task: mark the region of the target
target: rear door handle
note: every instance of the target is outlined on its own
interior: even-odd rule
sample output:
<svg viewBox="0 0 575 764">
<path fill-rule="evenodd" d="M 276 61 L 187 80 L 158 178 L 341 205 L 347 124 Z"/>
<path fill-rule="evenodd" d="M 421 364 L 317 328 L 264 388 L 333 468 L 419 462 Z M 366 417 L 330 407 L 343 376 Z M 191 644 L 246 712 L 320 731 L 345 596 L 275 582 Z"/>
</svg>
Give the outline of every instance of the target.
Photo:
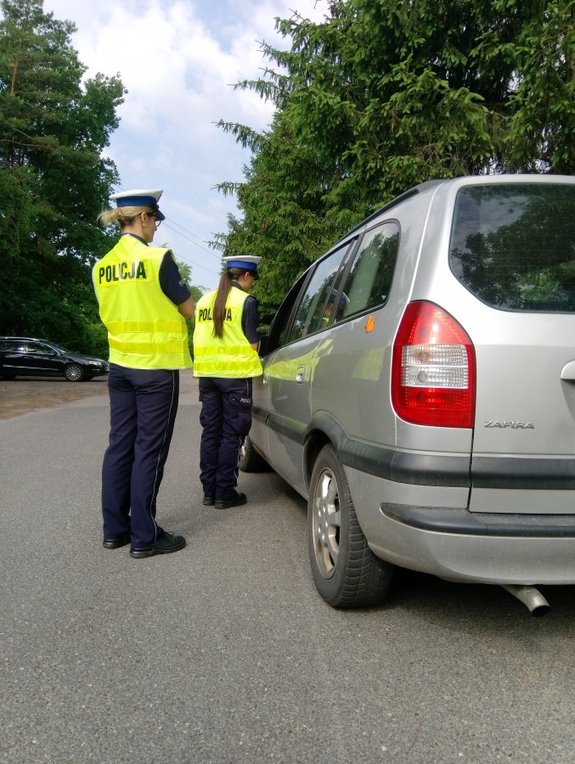
<svg viewBox="0 0 575 764">
<path fill-rule="evenodd" d="M 295 379 L 297 383 L 303 383 L 305 374 L 305 367 L 306 366 L 302 365 L 297 368 Z"/>
<path fill-rule="evenodd" d="M 561 379 L 568 381 L 575 381 L 575 361 L 571 361 L 564 366 L 561 372 Z"/>
</svg>

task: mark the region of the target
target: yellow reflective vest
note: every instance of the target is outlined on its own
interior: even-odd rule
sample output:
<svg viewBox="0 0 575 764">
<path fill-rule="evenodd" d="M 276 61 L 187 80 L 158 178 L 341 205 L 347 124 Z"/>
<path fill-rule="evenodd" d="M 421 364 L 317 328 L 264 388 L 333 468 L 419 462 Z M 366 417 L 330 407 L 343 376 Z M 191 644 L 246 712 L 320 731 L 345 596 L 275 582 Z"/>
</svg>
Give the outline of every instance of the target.
<svg viewBox="0 0 575 764">
<path fill-rule="evenodd" d="M 223 338 L 216 338 L 213 333 L 213 311 L 217 290 L 203 296 L 197 303 L 195 315 L 195 326 L 193 338 L 194 362 L 194 377 L 245 378 L 254 377 L 262 374 L 262 366 L 258 354 L 252 347 L 242 329 L 242 316 L 244 304 L 249 294 L 236 287 L 231 287 L 226 303 Z"/>
<path fill-rule="evenodd" d="M 146 369 L 174 369 L 192 367 L 192 362 L 189 351 L 187 325 L 177 308 L 162 291 L 159 278 L 160 267 L 167 249 L 148 246 L 133 236 L 123 235 L 113 249 L 94 265 L 92 272 L 93 282 L 98 300 L 100 316 L 107 329 L 110 352 L 109 361 L 124 367 Z"/>
</svg>

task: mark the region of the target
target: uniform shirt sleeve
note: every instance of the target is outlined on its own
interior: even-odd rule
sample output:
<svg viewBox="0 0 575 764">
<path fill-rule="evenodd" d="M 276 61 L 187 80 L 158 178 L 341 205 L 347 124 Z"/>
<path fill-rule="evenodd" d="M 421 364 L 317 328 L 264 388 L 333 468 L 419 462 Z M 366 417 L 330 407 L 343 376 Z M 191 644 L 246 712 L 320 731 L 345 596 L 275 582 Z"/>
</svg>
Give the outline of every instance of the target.
<svg viewBox="0 0 575 764">
<path fill-rule="evenodd" d="M 161 288 L 165 295 L 177 306 L 185 302 L 190 296 L 190 292 L 182 277 L 170 251 L 168 251 L 163 258 L 159 273 L 159 279 Z"/>
<path fill-rule="evenodd" d="M 258 311 L 258 303 L 256 298 L 250 295 L 245 300 L 242 316 L 242 329 L 249 342 L 252 344 L 260 342 L 260 337 Z"/>
</svg>

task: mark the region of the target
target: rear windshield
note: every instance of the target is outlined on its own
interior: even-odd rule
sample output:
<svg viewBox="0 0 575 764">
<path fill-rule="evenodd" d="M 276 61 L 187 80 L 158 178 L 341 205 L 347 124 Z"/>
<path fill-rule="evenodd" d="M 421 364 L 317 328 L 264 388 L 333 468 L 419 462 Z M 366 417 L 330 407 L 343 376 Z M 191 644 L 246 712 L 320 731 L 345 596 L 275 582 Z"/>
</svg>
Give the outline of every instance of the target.
<svg viewBox="0 0 575 764">
<path fill-rule="evenodd" d="M 450 245 L 450 267 L 460 282 L 479 299 L 496 308 L 519 311 L 575 312 L 575 184 L 511 184 L 471 186 L 459 191 L 457 196 Z"/>
</svg>

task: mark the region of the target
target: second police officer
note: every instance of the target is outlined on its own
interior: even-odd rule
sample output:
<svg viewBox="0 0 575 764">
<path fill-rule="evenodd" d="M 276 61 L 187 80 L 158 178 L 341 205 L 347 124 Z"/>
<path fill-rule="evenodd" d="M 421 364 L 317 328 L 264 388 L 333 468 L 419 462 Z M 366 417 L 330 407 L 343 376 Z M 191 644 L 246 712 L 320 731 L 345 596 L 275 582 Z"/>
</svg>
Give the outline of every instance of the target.
<svg viewBox="0 0 575 764">
<path fill-rule="evenodd" d="M 236 491 L 239 451 L 250 429 L 252 420 L 252 378 L 262 374 L 262 366 L 257 352 L 260 341 L 257 300 L 249 294 L 258 276 L 257 268 L 261 258 L 253 256 L 224 257 L 225 267 L 217 289 L 203 296 L 197 303 L 193 341 L 194 363 L 194 376 L 199 378 L 200 420 L 202 431 L 200 450 L 200 478 L 203 487 L 204 505 L 224 509 L 245 504 L 248 499 L 244 493 Z"/>
</svg>

